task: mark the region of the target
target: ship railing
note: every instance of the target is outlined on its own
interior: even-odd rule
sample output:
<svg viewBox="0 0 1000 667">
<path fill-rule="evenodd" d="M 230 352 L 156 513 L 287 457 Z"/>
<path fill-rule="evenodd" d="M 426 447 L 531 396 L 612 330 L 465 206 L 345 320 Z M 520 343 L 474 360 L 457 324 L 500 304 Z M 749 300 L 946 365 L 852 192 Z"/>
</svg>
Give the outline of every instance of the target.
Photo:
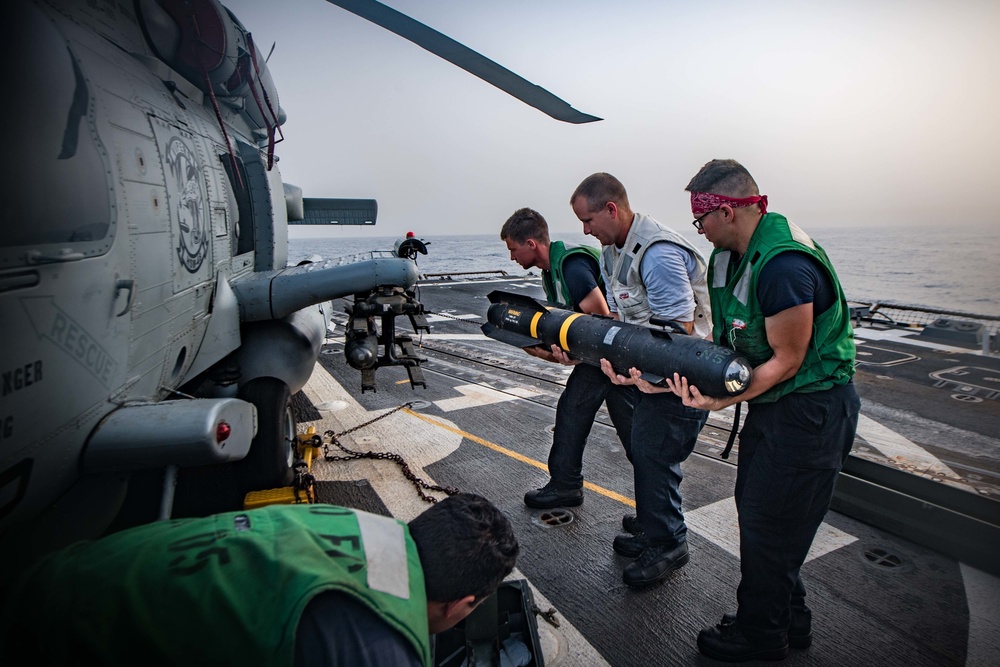
<svg viewBox="0 0 1000 667">
<path fill-rule="evenodd" d="M 483 277 L 505 277 L 509 274 L 503 270 L 483 270 L 481 271 L 448 272 L 432 273 L 424 273 L 420 274 L 420 280 L 450 280 L 456 277 L 461 277 L 465 278 L 482 276 Z"/>
<path fill-rule="evenodd" d="M 397 257 L 393 250 L 369 250 L 326 260 L 334 266 L 338 266 L 347 265 L 363 261 L 367 261 L 372 259 Z"/>
<path fill-rule="evenodd" d="M 987 355 L 1000 354 L 1000 316 L 889 301 L 871 300 L 849 301 L 852 319 L 856 326 L 868 326 L 882 328 L 898 328 L 913 329 L 969 349 L 976 349 Z"/>
</svg>

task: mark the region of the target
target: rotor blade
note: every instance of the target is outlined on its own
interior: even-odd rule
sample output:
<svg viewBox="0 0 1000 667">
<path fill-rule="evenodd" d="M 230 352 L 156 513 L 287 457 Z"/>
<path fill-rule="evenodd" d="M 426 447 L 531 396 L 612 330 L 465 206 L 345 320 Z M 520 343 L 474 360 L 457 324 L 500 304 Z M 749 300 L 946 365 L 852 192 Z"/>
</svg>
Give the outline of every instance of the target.
<svg viewBox="0 0 1000 667">
<path fill-rule="evenodd" d="M 598 121 L 602 119 L 576 110 L 566 102 L 543 88 L 532 83 L 464 45 L 396 10 L 374 0 L 329 0 L 327 1 L 370 21 L 408 40 L 497 87 L 516 98 L 558 120 L 576 124 Z"/>
</svg>

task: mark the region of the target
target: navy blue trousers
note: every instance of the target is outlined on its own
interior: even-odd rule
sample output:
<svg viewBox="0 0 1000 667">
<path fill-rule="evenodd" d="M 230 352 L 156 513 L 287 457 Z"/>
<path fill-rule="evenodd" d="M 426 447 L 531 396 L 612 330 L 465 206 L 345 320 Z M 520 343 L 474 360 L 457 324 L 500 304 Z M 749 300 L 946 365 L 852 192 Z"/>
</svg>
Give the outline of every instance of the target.
<svg viewBox="0 0 1000 667">
<path fill-rule="evenodd" d="M 582 464 L 584 449 L 596 415 L 602 403 L 606 402 L 609 415 L 626 452 L 630 450 L 633 414 L 637 391 L 634 387 L 614 385 L 600 368 L 580 362 L 573 369 L 558 402 L 552 446 L 548 457 L 548 467 L 553 483 L 562 488 L 581 488 L 583 483 Z"/>
<path fill-rule="evenodd" d="M 819 527 L 829 508 L 838 474 L 851 451 L 859 417 L 860 400 L 852 383 L 821 392 L 788 394 L 772 404 L 751 404 L 739 438 L 739 456 L 735 498 L 739 521 L 741 579 L 737 592 L 738 608 L 737 625 L 749 641 L 766 645 L 780 645 L 785 641 L 792 609 L 805 610 L 805 589 L 799 573 Z"/>
<path fill-rule="evenodd" d="M 680 398 L 671 393 L 647 394 L 639 392 L 635 409 L 629 458 L 633 464 L 637 518 L 641 529 L 652 544 L 674 546 L 686 540 L 687 528 L 683 518 L 680 485 L 683 478 L 681 464 L 692 452 L 700 432 L 708 417 L 707 411 L 684 406 Z"/>
</svg>

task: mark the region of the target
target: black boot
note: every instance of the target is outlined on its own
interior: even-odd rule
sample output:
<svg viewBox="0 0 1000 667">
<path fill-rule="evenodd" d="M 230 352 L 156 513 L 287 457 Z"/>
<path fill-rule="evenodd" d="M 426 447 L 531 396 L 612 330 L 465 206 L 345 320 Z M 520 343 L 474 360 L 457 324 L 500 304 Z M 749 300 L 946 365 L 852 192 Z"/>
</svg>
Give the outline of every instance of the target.
<svg viewBox="0 0 1000 667">
<path fill-rule="evenodd" d="M 750 660 L 783 660 L 788 654 L 788 643 L 769 646 L 753 644 L 746 639 L 736 624 L 731 624 L 720 624 L 710 628 L 703 629 L 699 634 L 697 642 L 699 650 L 705 656 L 725 662 L 742 662 Z"/>
<path fill-rule="evenodd" d="M 540 489 L 527 492 L 524 497 L 525 506 L 536 509 L 549 509 L 559 507 L 573 507 L 582 505 L 584 500 L 582 488 L 559 488 L 551 481 Z"/>
<path fill-rule="evenodd" d="M 790 648 L 799 649 L 803 649 L 808 648 L 811 644 L 811 612 L 809 609 L 801 610 L 797 610 L 793 608 L 790 612 L 790 624 L 787 632 L 788 644 Z M 734 611 L 723 615 L 720 626 L 729 625 L 733 625 L 736 623 L 737 615 Z"/>
<path fill-rule="evenodd" d="M 663 579 L 671 572 L 681 567 L 688 562 L 689 556 L 686 541 L 674 546 L 649 545 L 635 561 L 627 566 L 623 572 L 623 580 L 626 585 L 637 588 L 647 586 Z"/>
<path fill-rule="evenodd" d="M 620 535 L 616 536 L 613 542 L 613 550 L 617 553 L 627 557 L 636 558 L 641 555 L 648 545 L 648 541 L 642 532 L 635 535 Z"/>
<path fill-rule="evenodd" d="M 636 535 L 641 532 L 639 525 L 638 520 L 636 515 L 629 514 L 622 517 L 622 526 L 625 531 L 631 534 Z"/>
</svg>

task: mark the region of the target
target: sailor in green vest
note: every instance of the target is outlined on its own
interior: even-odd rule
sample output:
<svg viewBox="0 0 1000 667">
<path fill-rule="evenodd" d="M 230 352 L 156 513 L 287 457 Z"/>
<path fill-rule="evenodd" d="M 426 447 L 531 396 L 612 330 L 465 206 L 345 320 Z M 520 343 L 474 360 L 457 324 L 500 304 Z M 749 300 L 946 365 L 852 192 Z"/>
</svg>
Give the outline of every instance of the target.
<svg viewBox="0 0 1000 667">
<path fill-rule="evenodd" d="M 689 406 L 716 411 L 743 400 L 748 401 L 748 414 L 740 432 L 735 497 L 740 535 L 741 580 L 737 592 L 738 609 L 698 635 L 698 647 L 704 655 L 723 661 L 784 658 L 790 648 L 804 648 L 811 644 L 811 617 L 799 571 L 832 499 L 835 481 L 852 447 L 861 404 L 852 381 L 856 351 L 846 299 L 832 264 L 823 249 L 785 216 L 767 211 L 767 200 L 748 171 L 734 160 L 714 160 L 706 164 L 688 184 L 695 227 L 714 245 L 708 276 L 714 340 L 734 348 L 754 364 L 752 383 L 742 396 L 730 398 L 709 398 L 675 374 L 666 385 Z M 656 391 L 650 384 L 636 382 L 643 392 Z"/>
<path fill-rule="evenodd" d="M 602 403 L 606 403 L 609 415 L 626 452 L 630 452 L 632 420 L 636 391 L 633 387 L 615 386 L 597 367 L 571 360 L 557 345 L 548 349 L 538 347 L 524 348 L 527 353 L 538 358 L 573 366 L 557 406 L 556 419 L 548 462 L 550 481 L 541 488 L 529 491 L 524 495 L 524 503 L 529 507 L 539 509 L 578 506 L 584 502 L 582 464 L 584 449 L 596 415 Z M 547 301 L 577 312 L 606 316 L 610 313 L 599 268 L 599 251 L 591 246 L 566 244 L 561 241 L 550 241 L 547 223 L 540 213 L 529 208 L 520 208 L 503 225 L 500 234 L 510 252 L 510 258 L 525 269 L 540 268 Z"/>
<path fill-rule="evenodd" d="M 22 656 L 33 665 L 312 665 L 357 667 L 380 665 L 429 666 L 433 663 L 430 635 L 448 629 L 467 616 L 512 571 L 519 548 L 509 520 L 484 497 L 459 493 L 436 503 L 409 523 L 331 504 L 279 505 L 194 519 L 164 521 L 133 528 L 91 542 L 81 542 L 46 557 L 20 577 L 5 595 L 0 623 L 0 656 Z"/>
</svg>

